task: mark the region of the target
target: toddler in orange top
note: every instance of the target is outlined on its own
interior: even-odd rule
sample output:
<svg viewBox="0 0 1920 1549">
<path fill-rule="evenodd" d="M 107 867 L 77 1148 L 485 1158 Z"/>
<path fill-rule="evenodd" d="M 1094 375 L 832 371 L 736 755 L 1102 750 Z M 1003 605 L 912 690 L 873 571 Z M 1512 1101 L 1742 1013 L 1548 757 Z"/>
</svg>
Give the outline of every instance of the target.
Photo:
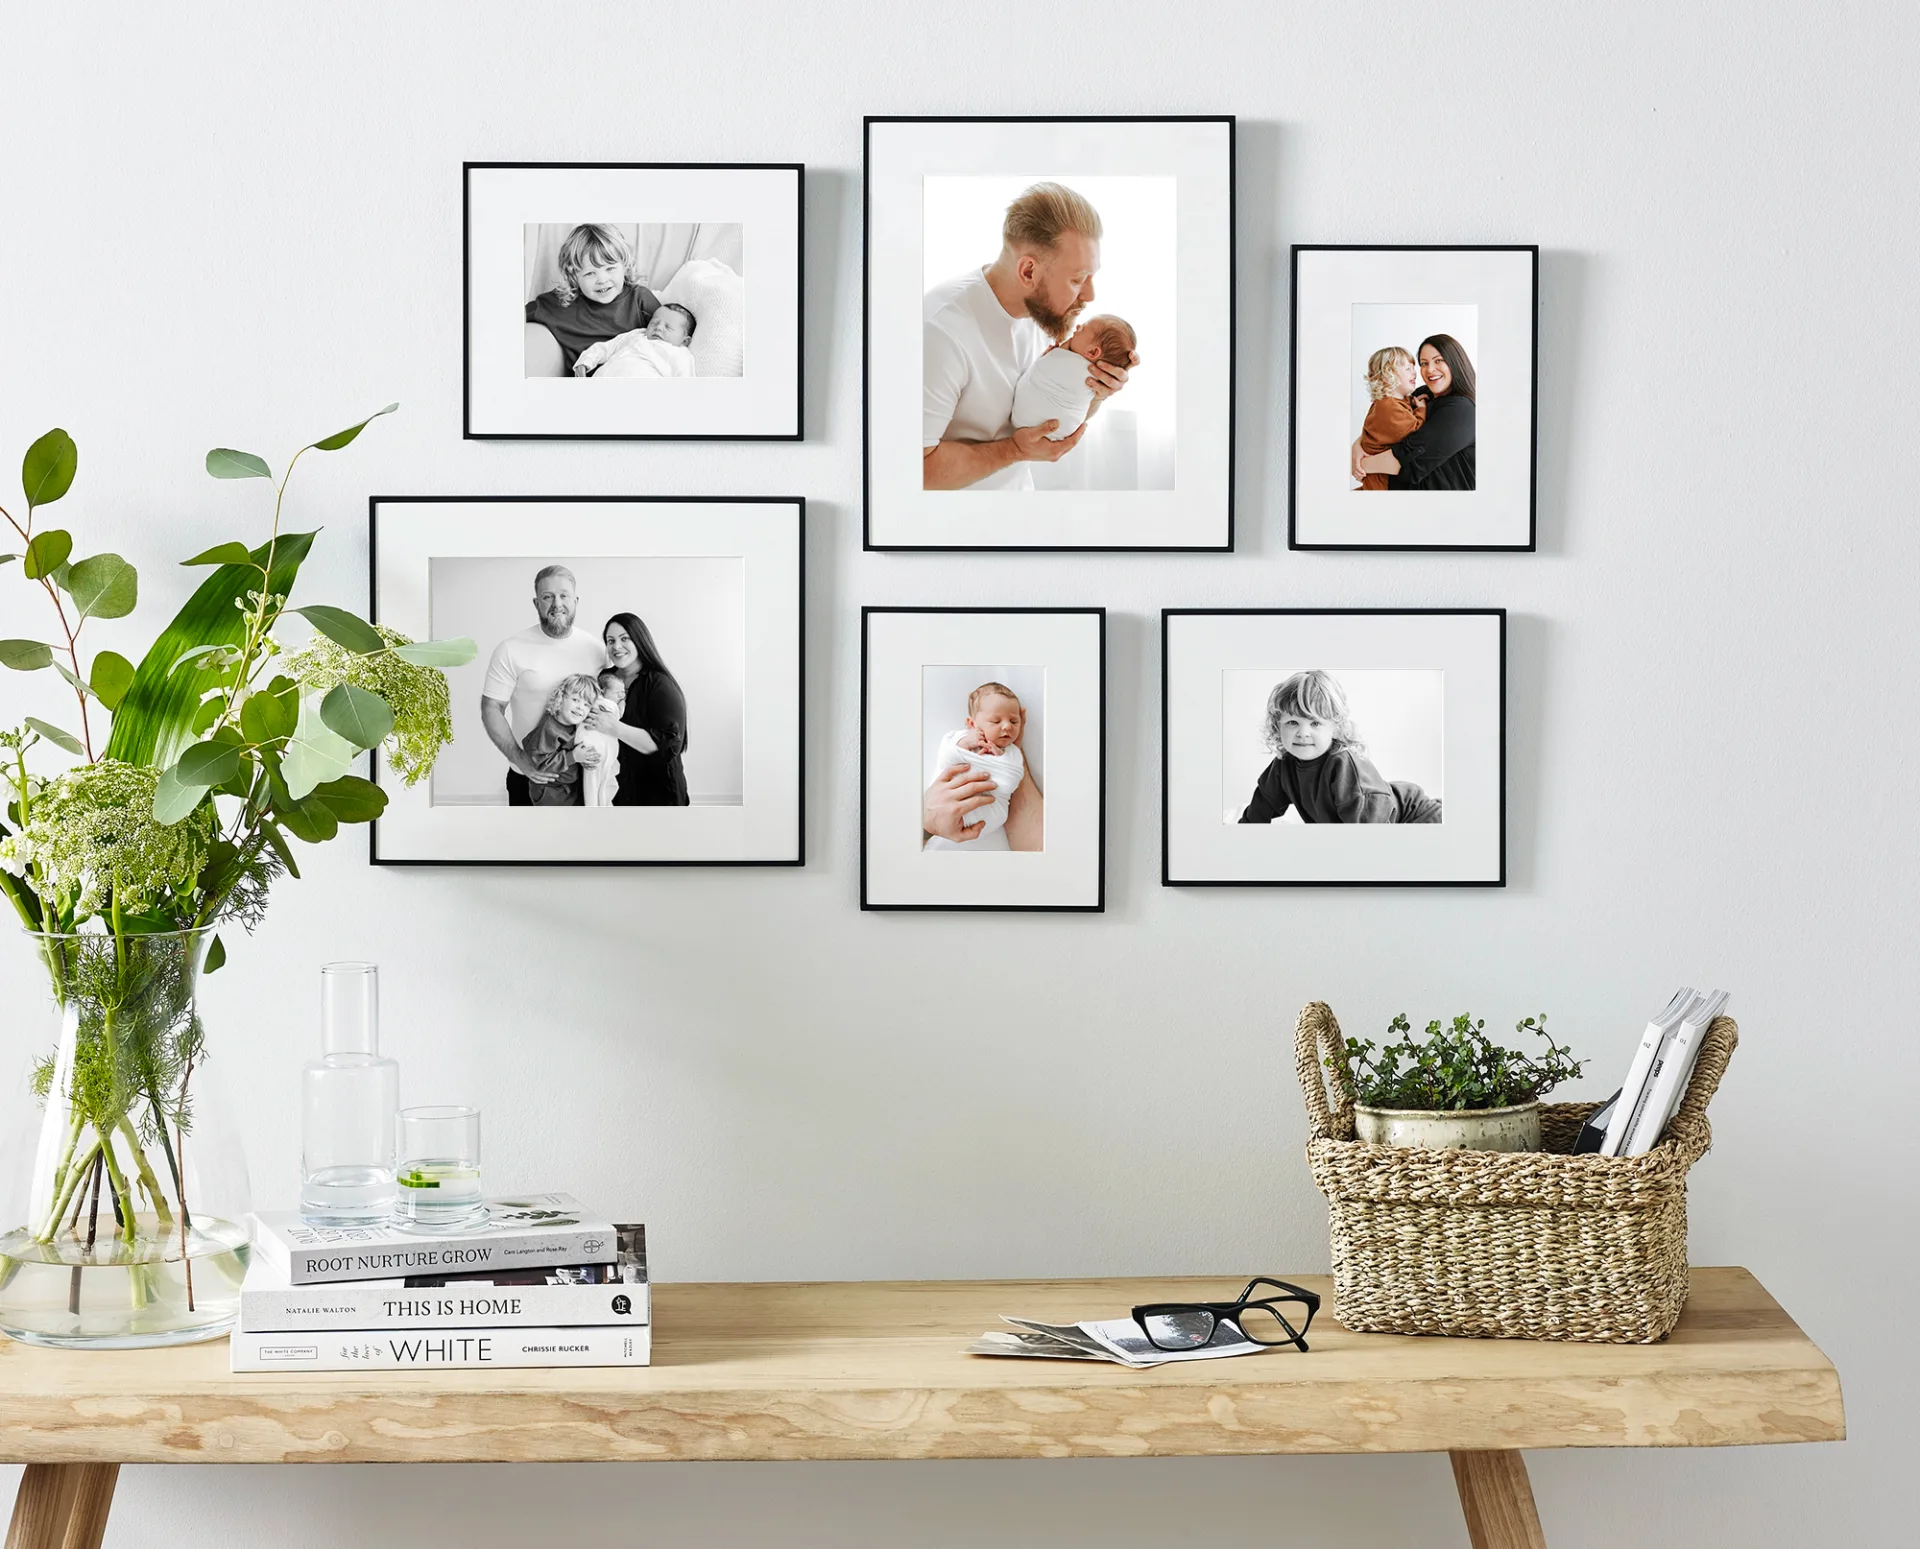
<svg viewBox="0 0 1920 1549">
<path fill-rule="evenodd" d="M 1370 455 L 1389 450 L 1424 422 L 1428 406 L 1428 395 L 1411 396 L 1420 385 L 1419 367 L 1413 356 L 1401 347 L 1391 346 L 1376 351 L 1369 357 L 1366 382 L 1373 401 L 1365 417 L 1359 440 L 1363 452 Z M 1390 489 L 1389 478 L 1385 473 L 1368 473 L 1356 488 L 1369 491 Z"/>
</svg>

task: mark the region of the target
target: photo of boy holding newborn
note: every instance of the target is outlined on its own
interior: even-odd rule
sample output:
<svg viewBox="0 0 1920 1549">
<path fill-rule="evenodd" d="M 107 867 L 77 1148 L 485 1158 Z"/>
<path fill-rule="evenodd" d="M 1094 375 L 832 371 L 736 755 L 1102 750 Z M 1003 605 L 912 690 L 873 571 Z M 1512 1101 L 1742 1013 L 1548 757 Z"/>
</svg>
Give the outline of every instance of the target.
<svg viewBox="0 0 1920 1549">
<path fill-rule="evenodd" d="M 693 377 L 696 373 L 690 342 L 698 323 L 692 311 L 678 302 L 662 303 L 643 328 L 634 329 L 593 345 L 581 352 L 572 369 L 576 376 L 600 379 Z"/>
</svg>

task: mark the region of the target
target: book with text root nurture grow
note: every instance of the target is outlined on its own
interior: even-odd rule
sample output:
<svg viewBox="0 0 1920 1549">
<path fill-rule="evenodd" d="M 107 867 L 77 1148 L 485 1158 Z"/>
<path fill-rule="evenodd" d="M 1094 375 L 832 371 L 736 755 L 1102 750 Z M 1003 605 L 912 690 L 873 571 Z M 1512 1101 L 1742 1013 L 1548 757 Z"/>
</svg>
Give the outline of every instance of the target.
<svg viewBox="0 0 1920 1549">
<path fill-rule="evenodd" d="M 240 1292 L 239 1330 L 252 1333 L 462 1328 L 522 1328 L 645 1325 L 651 1322 L 644 1225 L 616 1225 L 618 1256 L 615 1262 L 432 1274 L 295 1286 L 281 1269 L 256 1256 L 250 1266 Z"/>
<path fill-rule="evenodd" d="M 650 1363 L 651 1325 L 627 1327 L 468 1328 L 402 1331 L 235 1332 L 230 1338 L 230 1369 L 236 1372 L 588 1367 L 593 1366 L 644 1366 Z"/>
<path fill-rule="evenodd" d="M 608 1219 L 587 1213 L 573 1197 L 559 1192 L 488 1200 L 488 1219 L 473 1229 L 451 1233 L 422 1233 L 391 1223 L 349 1227 L 313 1226 L 294 1212 L 260 1212 L 255 1214 L 254 1253 L 283 1273 L 291 1285 L 302 1285 L 495 1269 L 612 1262 L 616 1252 L 615 1225 Z"/>
</svg>

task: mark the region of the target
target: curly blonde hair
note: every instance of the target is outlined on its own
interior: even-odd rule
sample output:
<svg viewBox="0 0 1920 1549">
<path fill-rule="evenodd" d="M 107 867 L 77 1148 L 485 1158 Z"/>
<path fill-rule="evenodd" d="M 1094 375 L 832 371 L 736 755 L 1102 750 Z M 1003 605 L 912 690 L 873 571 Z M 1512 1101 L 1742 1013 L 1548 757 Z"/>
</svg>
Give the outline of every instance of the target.
<svg viewBox="0 0 1920 1549">
<path fill-rule="evenodd" d="M 617 264 L 623 268 L 626 285 L 630 287 L 643 283 L 632 248 L 615 227 L 603 224 L 589 223 L 575 226 L 563 241 L 558 254 L 558 263 L 562 277 L 554 292 L 562 306 L 571 306 L 577 297 L 576 276 L 585 269 Z"/>
<path fill-rule="evenodd" d="M 1300 716 L 1333 724 L 1336 739 L 1356 752 L 1363 752 L 1365 748 L 1349 712 L 1345 693 L 1337 679 L 1322 668 L 1293 673 L 1274 687 L 1267 698 L 1263 730 L 1263 743 L 1276 758 L 1282 755 L 1281 724 L 1287 716 Z"/>
<path fill-rule="evenodd" d="M 597 678 L 591 674 L 572 674 L 562 679 L 549 695 L 544 708 L 547 714 L 555 714 L 566 697 L 573 692 L 582 692 L 590 704 L 600 696 L 600 686 Z"/>
<path fill-rule="evenodd" d="M 1378 401 L 1387 397 L 1401 395 L 1393 391 L 1392 370 L 1400 364 L 1418 365 L 1412 354 L 1400 346 L 1389 346 L 1375 351 L 1369 358 L 1366 375 L 1366 382 L 1371 400 Z"/>
</svg>

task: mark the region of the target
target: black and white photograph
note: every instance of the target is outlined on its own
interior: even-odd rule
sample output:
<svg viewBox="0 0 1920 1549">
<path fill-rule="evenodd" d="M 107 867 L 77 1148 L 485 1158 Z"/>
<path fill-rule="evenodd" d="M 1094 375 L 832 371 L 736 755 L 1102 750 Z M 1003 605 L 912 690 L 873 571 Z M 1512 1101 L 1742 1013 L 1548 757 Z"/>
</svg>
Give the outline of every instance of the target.
<svg viewBox="0 0 1920 1549">
<path fill-rule="evenodd" d="M 871 607 L 862 610 L 862 907 L 868 909 L 1036 909 L 1096 911 L 1104 908 L 1105 701 L 1105 615 L 1103 609 Z"/>
<path fill-rule="evenodd" d="M 800 861 L 800 732 L 801 502 L 788 500 L 449 499 L 392 497 L 373 500 L 375 618 L 417 639 L 448 631 L 479 646 L 473 662 L 446 670 L 452 738 L 419 788 L 383 778 L 390 806 L 374 827 L 373 856 L 378 862 L 796 864 Z"/>
<path fill-rule="evenodd" d="M 1503 610 L 1177 610 L 1163 612 L 1164 881 L 1169 885 L 1504 884 L 1504 680 L 1505 616 Z"/>
<path fill-rule="evenodd" d="M 1294 247 L 1290 542 L 1294 548 L 1528 550 L 1534 547 L 1537 248 L 1362 248 Z M 1356 494 L 1390 497 L 1355 501 L 1343 497 Z"/>
<path fill-rule="evenodd" d="M 465 167 L 466 433 L 469 438 L 644 439 L 797 439 L 801 432 L 801 307 L 804 169 L 796 165 L 470 163 Z"/>
<path fill-rule="evenodd" d="M 869 119 L 866 360 L 868 547 L 884 549 L 1221 549 L 1231 547 L 1233 343 L 1233 120 L 1215 119 Z"/>
</svg>

